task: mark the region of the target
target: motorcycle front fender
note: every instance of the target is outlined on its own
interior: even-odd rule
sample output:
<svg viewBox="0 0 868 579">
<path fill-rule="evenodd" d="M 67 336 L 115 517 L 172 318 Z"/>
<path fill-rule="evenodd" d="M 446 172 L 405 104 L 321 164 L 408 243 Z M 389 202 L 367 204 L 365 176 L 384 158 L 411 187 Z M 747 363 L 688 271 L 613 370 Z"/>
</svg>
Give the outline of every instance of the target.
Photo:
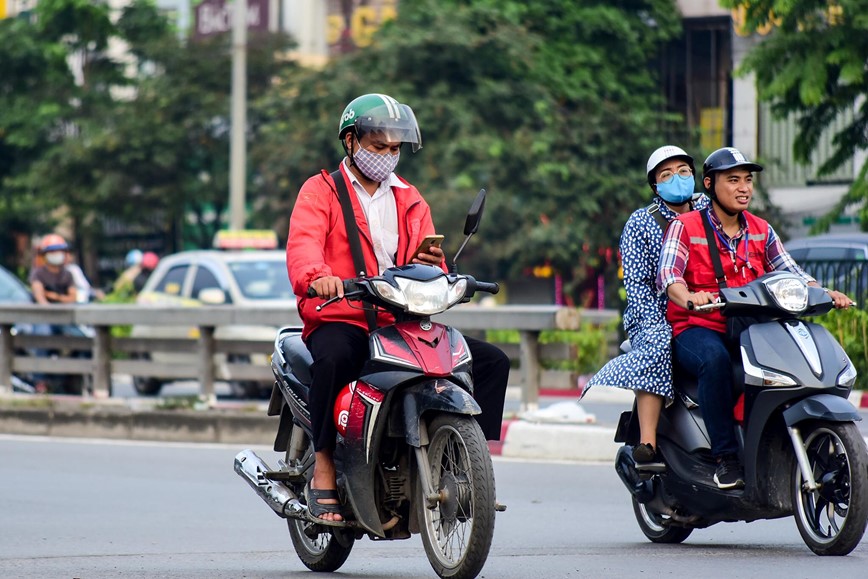
<svg viewBox="0 0 868 579">
<path fill-rule="evenodd" d="M 407 388 L 403 392 L 403 420 L 406 443 L 414 447 L 421 447 L 420 420 L 423 414 L 428 411 L 448 412 L 457 414 L 474 415 L 481 413 L 481 409 L 471 394 L 456 384 L 447 380 L 440 379 L 420 383 Z"/>
<path fill-rule="evenodd" d="M 787 426 L 791 427 L 805 420 L 822 420 L 832 422 L 840 422 L 861 421 L 861 417 L 858 411 L 847 399 L 827 393 L 820 393 L 798 401 L 782 413 Z"/>
</svg>

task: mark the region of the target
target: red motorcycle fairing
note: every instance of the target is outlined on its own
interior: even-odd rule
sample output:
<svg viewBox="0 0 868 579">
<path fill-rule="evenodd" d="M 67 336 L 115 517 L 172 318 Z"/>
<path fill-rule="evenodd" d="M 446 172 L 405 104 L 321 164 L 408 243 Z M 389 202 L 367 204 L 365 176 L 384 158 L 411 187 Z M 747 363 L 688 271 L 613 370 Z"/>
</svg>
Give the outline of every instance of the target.
<svg viewBox="0 0 868 579">
<path fill-rule="evenodd" d="M 378 454 L 385 437 L 398 435 L 402 428 L 406 444 L 417 448 L 421 446 L 421 418 L 427 412 L 432 411 L 471 415 L 479 414 L 481 410 L 469 392 L 457 384 L 447 379 L 434 379 L 411 383 L 404 382 L 388 392 L 382 391 L 360 379 L 356 383 L 350 399 L 345 434 L 339 438 L 335 456 L 342 466 L 340 470 L 347 475 L 343 479 L 343 488 L 358 522 L 379 536 L 385 536 L 380 519 L 375 493 L 378 464 L 384 458 Z"/>
<path fill-rule="evenodd" d="M 470 353 L 465 341 L 458 333 L 444 325 L 427 320 L 402 322 L 375 332 L 371 335 L 371 361 L 407 368 L 416 369 L 430 377 L 446 377 L 452 374 L 458 366 L 470 361 Z"/>
<path fill-rule="evenodd" d="M 349 408 L 343 434 L 345 441 L 359 441 L 364 452 L 366 461 L 370 461 L 372 437 L 385 394 L 361 380 L 357 380 L 355 384 L 349 404 Z"/>
</svg>

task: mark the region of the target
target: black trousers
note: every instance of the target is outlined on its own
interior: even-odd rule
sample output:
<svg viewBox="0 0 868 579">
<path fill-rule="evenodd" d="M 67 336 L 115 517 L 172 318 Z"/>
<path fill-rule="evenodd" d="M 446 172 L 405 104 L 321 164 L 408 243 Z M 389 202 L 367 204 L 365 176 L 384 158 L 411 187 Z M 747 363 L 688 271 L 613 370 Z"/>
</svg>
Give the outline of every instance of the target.
<svg viewBox="0 0 868 579">
<path fill-rule="evenodd" d="M 314 447 L 316 451 L 334 449 L 336 432 L 333 415 L 333 408 L 338 393 L 345 384 L 357 379 L 369 354 L 368 333 L 359 327 L 343 323 L 329 323 L 323 325 L 308 336 L 306 343 L 313 359 L 309 406 L 314 437 Z M 482 411 L 476 418 L 487 440 L 500 440 L 504 404 L 510 366 L 508 357 L 498 348 L 481 340 L 465 337 L 473 360 L 474 396 Z"/>
</svg>

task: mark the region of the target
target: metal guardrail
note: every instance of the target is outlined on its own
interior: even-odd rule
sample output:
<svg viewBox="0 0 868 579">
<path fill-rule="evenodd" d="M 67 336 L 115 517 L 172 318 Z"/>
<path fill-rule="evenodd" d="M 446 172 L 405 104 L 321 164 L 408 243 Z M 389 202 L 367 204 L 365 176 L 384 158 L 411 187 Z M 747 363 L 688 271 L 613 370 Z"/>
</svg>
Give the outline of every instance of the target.
<svg viewBox="0 0 868 579">
<path fill-rule="evenodd" d="M 215 329 L 224 326 L 301 326 L 297 312 L 278 308 L 239 308 L 231 306 L 205 306 L 192 308 L 107 304 L 39 306 L 34 304 L 0 305 L 0 393 L 10 391 L 11 377 L 15 372 L 41 372 L 49 374 L 81 374 L 91 376 L 92 396 L 99 398 L 109 397 L 112 372 L 163 378 L 196 378 L 201 386 L 201 395 L 211 402 L 215 399 L 215 353 L 271 353 L 274 341 L 254 340 L 223 340 L 215 338 Z M 583 322 L 602 325 L 619 316 L 617 310 L 581 310 L 558 306 L 510 306 L 484 307 L 467 304 L 436 316 L 436 320 L 464 331 L 481 331 L 493 329 L 515 329 L 521 334 L 518 354 L 522 376 L 522 408 L 533 409 L 538 403 L 540 376 L 540 332 L 547 330 L 577 330 Z M 184 326 L 197 328 L 196 339 L 137 338 L 118 338 L 111 335 L 112 326 Z M 85 325 L 94 328 L 94 338 L 76 338 L 53 336 L 15 335 L 13 327 L 19 324 Z M 191 352 L 196 354 L 197 364 L 193 366 L 168 365 L 144 359 L 119 358 L 116 353 L 148 353 L 156 351 Z M 270 367 L 239 363 L 225 365 L 234 380 L 270 380 Z M 90 352 L 91 358 L 38 358 L 21 354 L 23 348 L 75 349 Z"/>
<path fill-rule="evenodd" d="M 865 309 L 868 298 L 868 261 L 840 260 L 803 260 L 799 264 L 806 272 L 815 278 L 823 286 L 843 292 L 856 301 L 857 307 Z"/>
</svg>

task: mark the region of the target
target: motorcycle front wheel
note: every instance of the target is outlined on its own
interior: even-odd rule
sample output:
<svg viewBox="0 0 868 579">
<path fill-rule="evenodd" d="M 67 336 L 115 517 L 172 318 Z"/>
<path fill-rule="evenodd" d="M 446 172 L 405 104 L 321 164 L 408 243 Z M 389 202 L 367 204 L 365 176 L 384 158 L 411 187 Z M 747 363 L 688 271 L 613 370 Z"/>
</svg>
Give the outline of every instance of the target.
<svg viewBox="0 0 868 579">
<path fill-rule="evenodd" d="M 633 508 L 637 521 L 644 535 L 651 541 L 655 543 L 674 544 L 680 543 L 687 539 L 692 532 L 692 529 L 688 528 L 670 525 L 668 517 L 648 509 L 647 506 L 639 502 L 636 497 L 632 497 Z"/>
<path fill-rule="evenodd" d="M 809 466 L 818 485 L 817 490 L 812 491 L 807 488 L 798 464 L 793 468 L 793 510 L 799 532 L 807 546 L 817 555 L 846 555 L 856 547 L 863 537 L 868 519 L 868 455 L 864 440 L 854 423 L 812 423 L 803 429 L 802 433 Z"/>
<path fill-rule="evenodd" d="M 427 452 L 430 469 L 428 475 L 435 497 L 425 497 L 421 482 L 417 486 L 420 497 L 417 501 L 422 540 L 429 562 L 440 578 L 459 579 L 477 577 L 487 558 L 493 536 L 496 500 L 493 468 L 486 441 L 476 421 L 468 416 L 447 414 L 436 415 L 428 426 L 429 443 Z"/>
</svg>

